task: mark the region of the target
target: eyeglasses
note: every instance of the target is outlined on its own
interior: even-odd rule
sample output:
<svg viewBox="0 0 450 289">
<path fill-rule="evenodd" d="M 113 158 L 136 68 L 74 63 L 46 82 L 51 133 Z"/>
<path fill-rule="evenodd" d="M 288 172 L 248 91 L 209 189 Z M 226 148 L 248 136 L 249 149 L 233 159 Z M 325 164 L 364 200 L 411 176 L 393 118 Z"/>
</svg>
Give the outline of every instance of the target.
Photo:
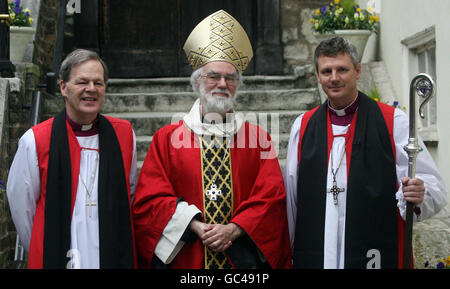
<svg viewBox="0 0 450 289">
<path fill-rule="evenodd" d="M 211 85 L 214 85 L 220 82 L 221 79 L 224 78 L 227 85 L 229 85 L 233 86 L 237 84 L 238 77 L 234 75 L 223 75 L 216 73 L 209 73 L 211 74 L 201 75 L 201 77 L 207 78 L 207 83 Z"/>
</svg>

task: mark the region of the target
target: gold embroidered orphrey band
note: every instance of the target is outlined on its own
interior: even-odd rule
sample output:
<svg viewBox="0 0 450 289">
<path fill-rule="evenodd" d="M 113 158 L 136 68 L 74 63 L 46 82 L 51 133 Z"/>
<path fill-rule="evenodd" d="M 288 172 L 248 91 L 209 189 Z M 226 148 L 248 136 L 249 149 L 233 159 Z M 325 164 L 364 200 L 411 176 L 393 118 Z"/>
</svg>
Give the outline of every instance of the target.
<svg viewBox="0 0 450 289">
<path fill-rule="evenodd" d="M 205 219 L 205 223 L 214 224 L 228 224 L 233 213 L 233 196 L 232 175 L 231 160 L 230 153 L 225 141 L 213 136 L 210 140 L 205 140 L 205 138 L 201 138 L 202 146 L 201 152 L 202 160 L 203 205 L 203 210 Z M 225 253 L 219 252 L 214 252 L 205 246 L 205 269 L 231 269 L 232 267 Z M 220 194 L 216 194 L 212 197 L 206 193 L 214 187 L 215 191 L 220 191 Z"/>
<path fill-rule="evenodd" d="M 229 14 L 223 10 L 220 10 L 207 17 L 195 27 L 187 39 L 183 48 L 187 56 L 190 65 L 194 71 L 209 62 L 216 61 L 225 61 L 233 64 L 241 74 L 246 69 L 253 56 L 252 46 L 248 37 L 245 31 L 238 21 Z"/>
</svg>

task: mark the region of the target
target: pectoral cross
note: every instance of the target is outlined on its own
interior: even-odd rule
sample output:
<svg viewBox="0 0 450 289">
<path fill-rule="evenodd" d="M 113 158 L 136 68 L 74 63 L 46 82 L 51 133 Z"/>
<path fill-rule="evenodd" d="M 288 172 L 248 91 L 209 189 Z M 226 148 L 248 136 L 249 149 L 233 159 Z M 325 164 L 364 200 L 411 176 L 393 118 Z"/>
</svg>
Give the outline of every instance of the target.
<svg viewBox="0 0 450 289">
<path fill-rule="evenodd" d="M 87 201 L 85 205 L 88 207 L 89 207 L 89 217 L 93 216 L 92 215 L 92 207 L 97 205 L 96 204 L 96 203 L 89 200 L 90 201 Z"/>
<path fill-rule="evenodd" d="M 339 188 L 337 185 L 336 179 L 334 176 L 333 181 L 333 185 L 329 190 L 329 192 L 333 194 L 333 196 L 334 204 L 337 205 L 338 203 L 338 195 L 340 192 L 344 192 L 346 190 L 343 188 Z"/>
<path fill-rule="evenodd" d="M 207 190 L 206 193 L 207 197 L 208 196 L 210 200 L 215 201 L 217 200 L 217 196 L 221 195 L 221 190 L 219 190 L 217 189 L 217 185 L 213 183 L 211 186 L 210 190 Z"/>
</svg>

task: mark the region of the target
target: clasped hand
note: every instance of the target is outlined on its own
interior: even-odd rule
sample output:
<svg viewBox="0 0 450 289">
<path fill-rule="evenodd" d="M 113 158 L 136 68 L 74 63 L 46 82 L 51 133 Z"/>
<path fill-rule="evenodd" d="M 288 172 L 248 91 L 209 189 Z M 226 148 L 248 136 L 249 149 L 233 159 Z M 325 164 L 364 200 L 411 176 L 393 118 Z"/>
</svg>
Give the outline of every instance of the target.
<svg viewBox="0 0 450 289">
<path fill-rule="evenodd" d="M 229 248 L 237 237 L 241 235 L 243 231 L 237 224 L 231 223 L 225 225 L 219 224 L 207 224 L 194 219 L 190 222 L 190 227 L 197 235 L 205 246 L 214 251 L 219 252 L 223 252 Z"/>
</svg>

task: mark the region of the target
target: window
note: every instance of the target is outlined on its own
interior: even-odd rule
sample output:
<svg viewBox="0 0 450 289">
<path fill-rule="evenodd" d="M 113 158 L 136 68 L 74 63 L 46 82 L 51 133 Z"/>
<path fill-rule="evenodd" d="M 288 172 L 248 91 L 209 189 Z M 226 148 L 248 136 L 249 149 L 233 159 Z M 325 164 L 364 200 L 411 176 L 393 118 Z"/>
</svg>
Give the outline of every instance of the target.
<svg viewBox="0 0 450 289">
<path fill-rule="evenodd" d="M 418 68 L 419 72 L 423 72 L 429 74 L 436 82 L 436 76 L 435 69 L 436 71 L 435 58 L 435 45 L 431 45 L 433 46 L 422 49 L 416 51 L 417 56 L 418 60 Z M 423 128 L 429 128 L 436 125 L 437 116 L 436 115 L 436 97 L 433 97 L 430 101 L 426 106 L 424 110 L 425 118 L 421 119 Z"/>
<path fill-rule="evenodd" d="M 426 73 L 432 77 L 437 84 L 436 73 L 436 52 L 435 29 L 433 26 L 403 40 L 402 43 L 408 50 L 406 62 L 408 63 L 408 75 L 410 80 L 416 75 L 420 73 Z M 425 119 L 418 117 L 416 123 L 420 134 L 424 140 L 429 143 L 438 142 L 437 125 L 437 96 L 436 94 L 424 108 Z M 423 100 L 417 97 L 417 101 L 416 106 L 418 111 L 420 104 Z"/>
</svg>

